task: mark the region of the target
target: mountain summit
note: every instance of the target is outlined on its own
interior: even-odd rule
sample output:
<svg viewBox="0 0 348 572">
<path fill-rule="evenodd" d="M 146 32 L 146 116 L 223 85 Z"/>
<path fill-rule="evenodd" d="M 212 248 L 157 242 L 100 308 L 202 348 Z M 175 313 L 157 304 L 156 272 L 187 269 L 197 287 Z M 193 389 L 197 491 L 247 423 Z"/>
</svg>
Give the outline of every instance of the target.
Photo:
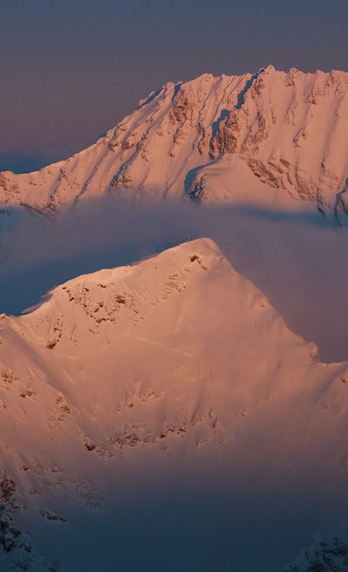
<svg viewBox="0 0 348 572">
<path fill-rule="evenodd" d="M 275 70 L 273 66 L 266 66 L 254 74 L 215 77 L 208 73 L 186 83 L 169 83 L 139 102 L 139 107 L 90 147 L 67 160 L 48 166 L 38 172 L 19 175 L 4 171 L 0 176 L 0 201 L 2 205 L 20 205 L 50 212 L 63 205 L 108 193 L 147 199 L 188 197 L 196 201 L 229 202 L 290 197 L 298 201 L 307 201 L 322 212 L 333 211 L 337 216 L 348 209 L 346 194 L 348 177 L 348 73 L 338 71 L 307 73 L 292 69 L 287 73 Z"/>
<path fill-rule="evenodd" d="M 347 424 L 347 363 L 325 364 L 316 361 L 316 348 L 291 332 L 263 294 L 234 270 L 213 241 L 202 239 L 179 245 L 139 264 L 106 270 L 75 278 L 53 289 L 41 305 L 20 317 L 1 316 L 0 323 L 0 526 L 0 570 L 95 570 L 103 553 L 104 569 L 111 569 L 116 547 L 121 570 L 139 570 L 122 540 L 134 497 L 147 482 L 162 492 L 161 500 L 170 498 L 177 485 L 193 492 L 202 487 L 214 492 L 223 491 L 223 505 L 228 507 L 228 533 L 241 534 L 241 545 L 246 562 L 251 556 L 249 534 L 255 534 L 255 491 L 262 490 L 266 521 L 275 504 L 292 514 L 284 499 L 299 486 L 317 491 L 316 505 L 325 512 L 321 499 L 329 486 L 336 493 L 343 514 L 346 506 Z M 268 545 L 276 542 L 266 529 L 264 570 L 273 570 L 293 548 L 291 534 L 285 535 L 284 554 L 280 555 Z M 239 556 L 228 543 L 221 548 L 222 569 Z M 79 557 L 80 566 L 74 567 L 73 551 L 66 549 L 71 537 L 84 545 Z M 108 513 L 109 507 L 123 496 L 130 500 L 123 518 L 119 509 Z M 42 565 L 35 551 L 39 548 L 63 566 Z M 205 506 L 210 500 L 204 496 L 204 513 L 196 518 L 210 528 Z M 120 531 L 109 543 L 107 531 L 118 526 Z M 92 519 L 93 542 L 84 543 Z M 180 550 L 169 570 L 179 570 Z M 247 490 L 240 514 L 235 505 Z M 280 509 L 282 527 L 287 520 Z M 244 570 L 256 570 L 251 562 Z M 185 520 L 180 514 L 180 528 Z M 298 519 L 292 522 L 297 531 Z"/>
</svg>

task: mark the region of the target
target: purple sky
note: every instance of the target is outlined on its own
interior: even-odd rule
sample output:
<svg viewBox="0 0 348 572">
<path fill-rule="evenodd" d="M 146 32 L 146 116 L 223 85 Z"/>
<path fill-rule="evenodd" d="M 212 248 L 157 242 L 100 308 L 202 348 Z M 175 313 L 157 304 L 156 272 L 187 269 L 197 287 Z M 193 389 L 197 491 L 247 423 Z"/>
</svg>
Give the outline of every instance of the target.
<svg viewBox="0 0 348 572">
<path fill-rule="evenodd" d="M 0 169 L 31 170 L 40 167 L 46 162 L 64 158 L 88 145 L 136 107 L 138 100 L 167 81 L 189 80 L 205 72 L 230 74 L 256 71 L 269 62 L 279 69 L 297 68 L 307 71 L 338 69 L 348 70 L 347 32 L 348 0 L 246 0 L 242 1 L 226 0 L 98 0 L 1 0 L 0 38 L 1 102 L 0 111 Z"/>
</svg>

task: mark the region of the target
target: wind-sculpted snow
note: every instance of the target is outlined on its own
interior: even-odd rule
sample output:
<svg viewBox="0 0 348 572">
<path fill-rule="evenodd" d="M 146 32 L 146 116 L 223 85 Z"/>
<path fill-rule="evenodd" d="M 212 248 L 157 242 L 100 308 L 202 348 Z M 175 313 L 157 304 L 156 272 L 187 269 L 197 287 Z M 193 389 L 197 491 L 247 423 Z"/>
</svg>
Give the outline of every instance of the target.
<svg viewBox="0 0 348 572">
<path fill-rule="evenodd" d="M 0 200 L 3 205 L 22 205 L 44 212 L 51 212 L 63 205 L 108 193 L 117 193 L 139 199 L 150 199 L 188 197 L 194 200 L 220 202 L 240 202 L 251 196 L 253 201 L 266 201 L 289 197 L 298 201 L 309 201 L 321 212 L 333 211 L 338 219 L 347 209 L 346 193 L 348 173 L 348 73 L 336 71 L 306 74 L 292 68 L 287 74 L 268 66 L 253 75 L 214 77 L 208 73 L 190 82 L 178 84 L 169 83 L 142 102 L 136 110 L 92 146 L 68 159 L 31 174 L 15 175 L 7 171 L 0 175 Z"/>
<path fill-rule="evenodd" d="M 318 363 L 316 346 L 291 333 L 262 293 L 235 272 L 212 240 L 202 239 L 177 246 L 141 263 L 79 276 L 52 290 L 37 308 L 20 317 L 0 316 L 0 442 L 1 570 L 17 569 L 74 571 L 70 552 L 61 551 L 54 534 L 68 543 L 71 522 L 90 520 L 90 510 L 100 514 L 94 540 L 108 552 L 100 523 L 116 501 L 149 482 L 159 489 L 170 482 L 209 488 L 206 503 L 215 489 L 224 491 L 225 501 L 236 490 L 240 499 L 257 494 L 247 491 L 249 483 L 257 484 L 267 512 L 272 505 L 268 490 L 279 496 L 311 487 L 311 493 L 323 511 L 321 492 L 329 486 L 335 490 L 338 509 L 345 507 L 347 458 L 346 453 L 348 365 Z M 290 553 L 301 548 L 302 537 L 294 541 L 291 533 L 281 553 L 268 551 L 259 570 L 270 570 L 289 561 Z M 224 546 L 220 570 L 229 570 L 230 564 L 237 565 L 239 556 L 231 544 Z M 95 569 L 99 557 L 92 546 L 84 546 L 83 569 Z M 243 570 L 254 570 L 247 539 L 238 539 L 246 562 Z M 213 565 L 214 549 L 199 569 Z M 119 523 L 121 507 L 117 508 L 110 521 Z M 246 500 L 243 512 L 253 511 L 254 502 Z M 139 571 L 139 560 L 122 568 Z M 227 501 L 232 515 L 237 500 Z M 122 543 L 116 540 L 117 550 L 122 560 Z M 174 560 L 169 570 L 177 570 L 178 560 Z M 183 570 L 195 569 L 188 564 Z"/>
</svg>

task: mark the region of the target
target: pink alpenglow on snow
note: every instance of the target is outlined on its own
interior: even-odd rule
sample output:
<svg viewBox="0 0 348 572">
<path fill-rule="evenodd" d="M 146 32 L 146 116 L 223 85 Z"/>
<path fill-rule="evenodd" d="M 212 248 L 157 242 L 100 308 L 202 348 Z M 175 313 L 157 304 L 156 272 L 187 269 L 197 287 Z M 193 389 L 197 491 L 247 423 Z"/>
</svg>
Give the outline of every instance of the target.
<svg viewBox="0 0 348 572">
<path fill-rule="evenodd" d="M 316 497 L 329 487 L 335 491 L 335 512 L 343 517 L 346 495 L 346 453 L 348 364 L 324 364 L 317 361 L 317 348 L 291 332 L 264 295 L 234 270 L 218 248 L 209 238 L 185 243 L 135 265 L 105 270 L 75 278 L 53 289 L 38 307 L 19 317 L 0 317 L 1 489 L 4 527 L 3 542 L 12 549 L 1 553 L 2 570 L 18 561 L 28 562 L 36 571 L 54 563 L 69 571 L 75 567 L 70 550 L 60 551 L 60 543 L 69 547 L 70 527 L 79 526 L 82 535 L 88 534 L 85 525 L 98 519 L 112 527 L 127 527 L 127 514 L 131 511 L 138 526 L 131 499 L 141 490 L 152 499 L 152 510 L 158 511 L 155 498 L 171 498 L 181 490 L 208 490 L 206 501 L 207 518 L 216 518 L 216 495 L 225 494 L 224 517 L 235 532 L 248 571 L 256 565 L 239 534 L 254 533 L 252 518 L 256 491 L 262 491 L 260 513 L 275 512 L 278 501 L 286 514 L 291 515 L 290 499 L 308 488 L 308 496 L 325 513 L 325 501 Z M 282 565 L 302 544 L 296 533 L 308 534 L 318 514 L 304 512 L 304 523 L 288 520 L 289 534 L 281 552 L 269 550 L 269 541 L 258 531 L 255 542 L 264 543 L 263 563 L 271 570 Z M 93 550 L 93 542 L 83 548 L 82 561 L 96 567 L 100 554 Z M 105 563 L 116 554 L 104 539 Z M 284 515 L 272 534 L 284 535 Z M 235 508 L 243 498 L 245 523 Z M 114 539 L 122 563 L 126 550 Z M 237 556 L 229 547 L 229 560 L 237 566 Z M 128 509 L 119 504 L 121 497 L 129 500 Z M 200 554 L 212 564 L 212 554 Z M 54 526 L 60 542 L 49 532 Z M 95 542 L 103 542 L 95 528 Z M 226 564 L 226 546 L 220 555 Z"/>
<path fill-rule="evenodd" d="M 305 201 L 323 213 L 333 212 L 337 218 L 347 211 L 348 147 L 348 73 L 338 71 L 306 73 L 293 69 L 286 73 L 267 66 L 255 74 L 215 77 L 208 73 L 186 83 L 168 83 L 139 103 L 139 107 L 90 147 L 68 159 L 29 174 L 15 175 L 9 172 L 2 173 L 0 184 L 0 201 L 3 206 L 23 205 L 49 213 L 60 207 L 108 193 L 145 200 L 170 199 L 188 197 L 195 201 L 226 203 L 280 204 L 289 208 L 301 208 Z"/>
</svg>

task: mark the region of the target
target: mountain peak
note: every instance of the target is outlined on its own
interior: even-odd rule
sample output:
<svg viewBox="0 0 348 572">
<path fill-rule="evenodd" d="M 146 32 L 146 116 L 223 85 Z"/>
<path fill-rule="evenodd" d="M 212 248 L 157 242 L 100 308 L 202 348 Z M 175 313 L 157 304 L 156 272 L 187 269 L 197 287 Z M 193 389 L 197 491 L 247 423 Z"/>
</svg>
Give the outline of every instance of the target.
<svg viewBox="0 0 348 572">
<path fill-rule="evenodd" d="M 306 202 L 321 212 L 333 212 L 337 220 L 347 211 L 346 182 L 348 175 L 348 145 L 346 123 L 348 116 L 348 74 L 343 72 L 305 74 L 293 68 L 287 73 L 276 71 L 272 65 L 266 65 L 255 74 L 236 76 L 204 74 L 189 82 L 169 83 L 140 102 L 139 107 L 93 145 L 70 159 L 47 167 L 40 172 L 24 175 L 0 174 L 0 200 L 2 205 L 22 205 L 50 213 L 63 205 L 108 193 L 144 200 L 189 198 L 195 201 L 232 202 L 243 200 L 243 195 L 273 203 L 279 200 L 298 208 Z"/>
<path fill-rule="evenodd" d="M 134 265 L 100 271 L 75 278 L 55 288 L 41 305 L 26 315 L 1 319 L 0 362 L 0 464 L 2 542 L 5 549 L 0 556 L 2 569 L 11 569 L 13 562 L 28 563 L 33 570 L 48 570 L 36 563 L 35 541 L 50 552 L 53 545 L 57 551 L 57 563 L 71 558 L 71 552 L 57 549 L 57 530 L 64 545 L 76 521 L 80 528 L 90 512 L 95 513 L 92 545 L 93 570 L 100 564 L 100 552 L 95 550 L 95 534 L 102 534 L 114 524 L 109 510 L 117 498 L 133 498 L 144 480 L 158 487 L 181 481 L 186 492 L 188 482 L 212 485 L 235 487 L 239 499 L 240 485 L 254 475 L 257 483 L 267 482 L 270 491 L 278 490 L 280 497 L 298 484 L 312 486 L 314 466 L 316 483 L 333 483 L 341 501 L 346 493 L 346 475 L 342 467 L 346 464 L 347 404 L 346 394 L 347 364 L 323 365 L 316 360 L 315 348 L 291 332 L 263 294 L 232 268 L 213 241 L 203 239 L 181 244 Z M 255 496 L 251 494 L 250 513 L 254 519 Z M 123 528 L 120 512 L 111 511 Z M 61 569 L 76 569 L 76 562 L 68 564 Z M 112 546 L 110 563 L 115 561 L 115 552 Z M 112 543 L 104 538 L 106 551 Z M 51 521 L 53 533 L 46 530 Z"/>
<path fill-rule="evenodd" d="M 225 265 L 228 264 L 217 245 L 210 238 L 201 238 L 196 240 L 180 244 L 150 258 L 132 265 L 110 269 L 103 269 L 91 274 L 83 275 L 74 278 L 50 291 L 39 305 L 27 310 L 24 321 L 42 323 L 42 316 L 50 317 L 48 321 L 56 323 L 62 313 L 66 315 L 70 330 L 75 328 L 77 323 L 81 322 L 81 315 L 85 315 L 96 324 L 107 321 L 115 321 L 115 317 L 120 310 L 129 309 L 136 314 L 146 305 L 154 303 L 155 298 L 161 295 L 158 290 L 171 291 L 185 289 L 188 281 L 198 273 L 210 270 L 223 261 Z M 140 299 L 134 290 L 134 284 L 140 285 L 149 294 Z M 157 285 L 157 289 L 152 286 L 153 280 Z"/>
<path fill-rule="evenodd" d="M 261 72 L 270 74 L 276 71 L 274 66 L 272 64 L 268 64 L 260 68 L 258 73 L 262 73 Z"/>
</svg>

